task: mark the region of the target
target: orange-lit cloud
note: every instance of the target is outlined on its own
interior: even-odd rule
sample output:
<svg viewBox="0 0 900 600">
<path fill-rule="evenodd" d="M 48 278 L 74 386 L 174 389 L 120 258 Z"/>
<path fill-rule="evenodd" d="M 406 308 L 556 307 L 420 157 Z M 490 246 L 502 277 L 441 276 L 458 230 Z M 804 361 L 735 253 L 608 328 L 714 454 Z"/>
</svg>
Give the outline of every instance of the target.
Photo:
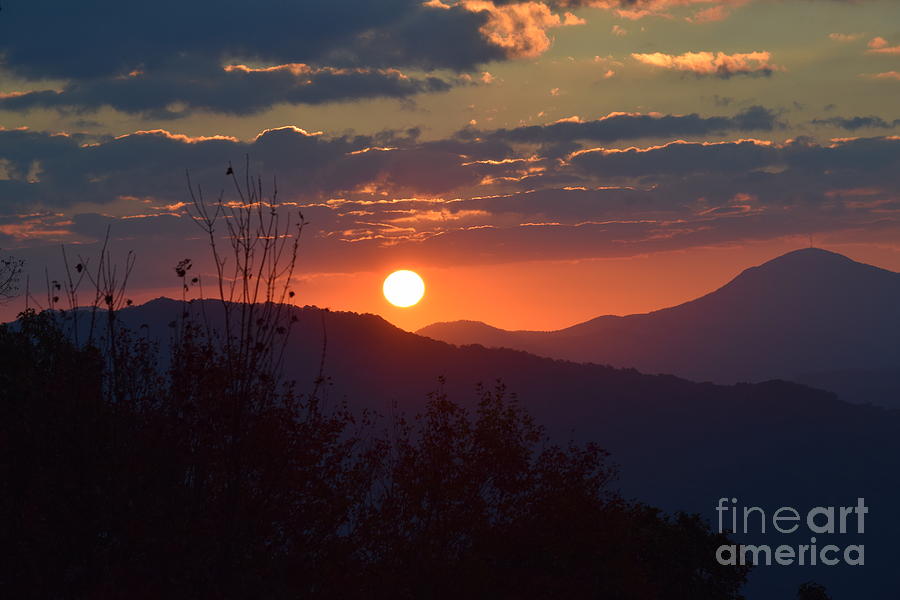
<svg viewBox="0 0 900 600">
<path fill-rule="evenodd" d="M 7 236 L 16 242 L 40 241 L 44 242 L 71 241 L 72 232 L 69 227 L 72 222 L 63 218 L 60 214 L 54 213 L 41 212 L 37 213 L 16 215 L 4 218 L 0 225 L 0 235 Z"/>
<path fill-rule="evenodd" d="M 132 133 L 120 135 L 113 138 L 118 140 L 128 138 L 132 136 L 155 136 L 188 144 L 194 144 L 211 141 L 223 141 L 236 142 L 239 140 L 232 136 L 219 135 L 205 136 L 190 136 L 183 134 L 176 134 L 164 129 L 155 129 L 151 130 L 139 130 Z"/>
<path fill-rule="evenodd" d="M 470 141 L 457 137 L 431 141 L 404 137 L 311 135 L 292 127 L 270 130 L 253 141 L 199 140 L 162 131 L 103 140 L 91 148 L 82 148 L 79 140 L 28 132 L 0 132 L 0 154 L 9 162 L 7 187 L 18 195 L 65 209 L 75 201 L 100 203 L 106 195 L 114 216 L 74 213 L 71 227 L 55 221 L 22 225 L 22 219 L 0 217 L 7 240 L 39 243 L 67 231 L 79 239 L 101 239 L 111 225 L 115 236 L 147 254 L 167 245 L 178 250 L 197 234 L 191 221 L 178 216 L 186 195 L 183 181 L 159 173 L 175 173 L 192 164 L 192 180 L 209 190 L 221 188 L 227 158 L 247 154 L 277 176 L 283 199 L 299 203 L 314 227 L 303 248 L 313 265 L 324 270 L 362 270 L 395 257 L 417 256 L 429 264 L 500 263 L 536 259 L 549 253 L 564 260 L 691 248 L 701 245 L 868 224 L 872 219 L 895 218 L 900 139 L 890 137 L 837 140 L 826 146 L 807 140 L 780 142 L 749 140 L 656 143 L 655 138 L 695 132 L 736 130 L 745 117 L 670 116 L 617 113 L 600 120 L 568 119 L 529 131 L 520 142 L 616 139 L 639 123 L 649 145 L 623 149 L 604 147 L 564 155 L 558 151 L 583 145 L 548 143 L 516 148 L 483 131 L 481 141 Z M 860 197 L 832 190 L 884 189 L 882 196 Z M 90 176 L 73 181 L 65 165 L 79 164 Z M 27 173 L 34 162 L 44 165 L 39 182 L 29 183 Z M 125 196 L 154 200 L 124 212 Z M 853 210 L 821 211 L 822 206 Z"/>
<path fill-rule="evenodd" d="M 487 219 L 491 217 L 491 213 L 485 210 L 461 210 L 453 212 L 445 210 L 423 210 L 409 209 L 407 210 L 395 211 L 400 215 L 395 217 L 387 219 L 386 223 L 397 224 L 415 224 L 419 223 L 430 224 L 438 224 L 465 221 L 470 221 L 478 219 Z"/>
<path fill-rule="evenodd" d="M 692 73 L 703 76 L 714 76 L 726 78 L 736 75 L 768 75 L 783 68 L 771 63 L 771 53 L 766 51 L 730 54 L 722 52 L 689 52 L 679 55 L 673 55 L 660 52 L 645 54 L 633 52 L 632 57 L 642 63 L 656 67 L 665 69 Z"/>
<path fill-rule="evenodd" d="M 741 6 L 749 2 L 751 0 L 734 0 L 726 4 L 720 4 L 697 11 L 693 16 L 687 19 L 697 23 L 709 23 L 721 21 L 727 18 L 731 13 L 734 8 Z"/>
<path fill-rule="evenodd" d="M 566 13 L 562 16 L 553 13 L 548 5 L 542 2 L 527 2 L 497 5 L 488 0 L 465 0 L 462 4 L 468 11 L 488 13 L 487 20 L 480 30 L 483 36 L 492 44 L 503 49 L 508 58 L 534 58 L 546 52 L 551 43 L 547 30 L 558 27 L 585 24 L 584 20 L 571 13 Z"/>
<path fill-rule="evenodd" d="M 876 37 L 868 42 L 869 53 L 882 54 L 900 54 L 900 45 L 896 45 L 892 46 L 885 38 L 880 37 Z"/>
</svg>

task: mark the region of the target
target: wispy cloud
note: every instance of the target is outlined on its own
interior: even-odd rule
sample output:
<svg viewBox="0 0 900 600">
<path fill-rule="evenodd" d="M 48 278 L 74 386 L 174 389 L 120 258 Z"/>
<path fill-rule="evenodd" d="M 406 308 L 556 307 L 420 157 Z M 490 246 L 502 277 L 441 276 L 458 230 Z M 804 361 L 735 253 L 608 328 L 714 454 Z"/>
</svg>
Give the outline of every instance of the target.
<svg viewBox="0 0 900 600">
<path fill-rule="evenodd" d="M 670 18 L 674 16 L 673 9 L 687 9 L 688 13 L 683 17 L 688 21 L 699 23 L 718 21 L 728 17 L 734 9 L 747 4 L 753 0 L 559 0 L 558 4 L 562 6 L 589 6 L 613 11 L 621 18 L 636 20 L 648 17 L 661 17 Z"/>
<path fill-rule="evenodd" d="M 896 71 L 888 71 L 886 72 L 877 73 L 873 74 L 864 74 L 860 76 L 873 79 L 890 80 L 900 80 L 900 72 Z"/>
<path fill-rule="evenodd" d="M 857 40 L 863 37 L 863 34 L 859 33 L 830 33 L 828 37 L 834 41 L 845 43 L 852 42 Z"/>
<path fill-rule="evenodd" d="M 827 125 L 853 131 L 860 129 L 886 129 L 900 126 L 900 119 L 889 121 L 877 116 L 871 115 L 869 116 L 843 117 L 835 117 L 824 119 L 815 119 L 811 122 L 816 125 Z"/>
</svg>

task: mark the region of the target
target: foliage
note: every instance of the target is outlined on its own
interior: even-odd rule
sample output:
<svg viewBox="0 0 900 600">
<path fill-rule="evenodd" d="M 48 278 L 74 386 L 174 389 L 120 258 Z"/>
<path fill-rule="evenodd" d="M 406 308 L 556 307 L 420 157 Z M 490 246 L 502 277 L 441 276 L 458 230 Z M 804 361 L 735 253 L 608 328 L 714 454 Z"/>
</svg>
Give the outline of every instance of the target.
<svg viewBox="0 0 900 600">
<path fill-rule="evenodd" d="M 797 600 L 831 600 L 825 587 L 813 582 L 808 582 L 801 585 L 797 594 Z"/>
<path fill-rule="evenodd" d="M 146 336 L 122 328 L 117 315 L 131 304 L 124 292 L 134 257 L 117 269 L 105 249 L 94 265 L 80 256 L 65 282 L 51 285 L 68 299 L 69 309 L 29 312 L 14 325 L 0 327 L 0 540 L 11 559 L 0 563 L 0 596 L 19 598 L 450 598 L 535 599 L 567 597 L 649 600 L 738 599 L 747 570 L 716 565 L 715 548 L 724 541 L 695 515 L 669 517 L 648 506 L 624 500 L 611 488 L 617 472 L 599 445 L 550 445 L 543 430 L 502 387 L 479 390 L 478 408 L 471 414 L 438 390 L 418 416 L 385 418 L 351 412 L 326 400 L 319 382 L 304 395 L 283 375 L 282 354 L 293 318 L 289 288 L 304 220 L 282 222 L 277 201 L 263 198 L 261 182 L 247 180 L 243 189 L 233 177 L 240 202 L 207 204 L 197 190 L 192 216 L 207 235 L 216 266 L 213 278 L 222 316 L 194 310 L 187 293 L 204 287 L 189 258 L 174 268 L 185 292 L 181 316 L 171 323 L 171 346 L 163 358 Z M 77 309 L 79 288 L 85 277 L 95 290 L 88 310 Z M 224 220 L 231 264 L 220 251 L 219 218 Z"/>
<path fill-rule="evenodd" d="M 723 542 L 696 516 L 680 514 L 670 519 L 647 505 L 625 501 L 610 486 L 617 474 L 604 451 L 594 444 L 559 446 L 548 443 L 543 431 L 500 385 L 494 390 L 482 389 L 477 411 L 472 416 L 441 393 L 433 394 L 424 412 L 412 422 L 399 418 L 392 433 L 381 440 L 379 493 L 357 532 L 357 547 L 366 552 L 367 578 L 382 583 L 366 596 L 377 598 L 577 598 L 716 599 L 737 598 L 748 571 L 719 566 L 715 560 L 715 548 Z"/>
<path fill-rule="evenodd" d="M 127 590 L 130 597 L 213 598 L 299 597 L 484 598 L 737 598 L 746 572 L 714 565 L 714 548 L 722 541 L 694 516 L 665 517 L 653 508 L 624 501 L 609 488 L 616 474 L 603 451 L 594 445 L 557 447 L 546 442 L 542 431 L 503 389 L 482 390 L 478 410 L 471 415 L 440 393 L 432 396 L 421 416 L 369 423 L 358 422 L 343 409 L 325 409 L 318 398 L 261 388 L 250 389 L 239 416 L 228 399 L 231 380 L 227 359 L 209 345 L 198 345 L 174 362 L 151 395 L 114 401 L 102 392 L 105 362 L 97 349 L 76 347 L 47 314 L 24 314 L 20 327 L 0 329 L 3 420 L 0 426 L 0 474 L 7 486 L 1 500 L 2 542 L 13 558 L 0 566 L 0 587 L 11 597 L 115 597 Z"/>
<path fill-rule="evenodd" d="M 0 258 L 0 303 L 8 301 L 16 295 L 23 266 L 23 260 L 10 256 Z"/>
</svg>

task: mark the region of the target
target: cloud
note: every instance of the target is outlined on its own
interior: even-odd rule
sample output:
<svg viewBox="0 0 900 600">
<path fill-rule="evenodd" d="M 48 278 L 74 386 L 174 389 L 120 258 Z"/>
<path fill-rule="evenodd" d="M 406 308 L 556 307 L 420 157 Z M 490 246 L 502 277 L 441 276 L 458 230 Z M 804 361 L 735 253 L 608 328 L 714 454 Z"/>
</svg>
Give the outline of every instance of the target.
<svg viewBox="0 0 900 600">
<path fill-rule="evenodd" d="M 508 58 L 534 58 L 544 53 L 550 46 L 550 39 L 547 34 L 547 30 L 558 27 L 585 24 L 584 20 L 577 17 L 571 13 L 567 13 L 562 17 L 553 13 L 548 5 L 542 2 L 526 2 L 502 4 L 498 5 L 489 0 L 464 0 L 461 4 L 464 8 L 475 13 L 486 15 L 486 19 L 480 30 L 486 39 L 495 46 L 502 49 Z"/>
<path fill-rule="evenodd" d="M 487 18 L 458 6 L 443 9 L 425 5 L 419 0 L 334 0 L 330 2 L 283 2 L 279 0 L 259 0 L 251 5 L 234 1 L 197 0 L 190 2 L 159 0 L 153 3 L 100 1 L 69 5 L 23 2 L 4 7 L 1 23 L 0 49 L 8 69 L 27 78 L 79 79 L 120 75 L 139 68 L 151 73 L 182 55 L 214 66 L 236 58 L 270 64 L 307 63 L 317 65 L 467 70 L 484 61 L 503 56 L 478 33 Z M 246 27 L 248 20 L 265 24 L 258 27 Z"/>
<path fill-rule="evenodd" d="M 846 177 L 861 182 L 870 172 L 882 172 L 892 184 L 898 181 L 898 175 L 889 171 L 900 163 L 900 137 L 858 138 L 836 141 L 826 145 L 820 145 L 801 139 L 778 144 L 770 141 L 750 139 L 718 142 L 694 142 L 676 141 L 657 146 L 621 149 L 594 148 L 574 153 L 570 160 L 573 167 L 593 176 L 620 179 L 636 178 L 640 180 L 659 181 L 675 175 L 681 182 L 689 174 L 705 174 L 713 179 L 724 176 L 726 184 L 736 174 L 749 178 L 763 179 L 772 175 L 785 173 L 824 176 L 835 179 Z M 865 187 L 860 184 L 846 187 Z"/>
<path fill-rule="evenodd" d="M 559 0 L 557 4 L 564 7 L 569 6 L 586 6 L 613 11 L 622 18 L 634 20 L 650 17 L 661 17 L 670 18 L 674 16 L 673 9 L 684 9 L 688 12 L 684 16 L 685 20 L 698 23 L 717 21 L 727 18 L 733 9 L 747 4 L 753 0 Z"/>
<path fill-rule="evenodd" d="M 736 142 L 694 143 L 678 141 L 647 148 L 610 149 L 598 148 L 576 152 L 570 160 L 575 167 L 595 176 L 619 178 L 654 178 L 661 175 L 671 175 L 681 173 L 738 173 L 751 171 L 773 164 L 777 149 L 769 143 L 753 140 L 741 140 Z"/>
<path fill-rule="evenodd" d="M 251 5 L 234 1 L 195 0 L 187 3 L 174 0 L 161 0 L 151 3 L 101 1 L 71 6 L 24 2 L 5 7 L 0 22 L 0 53 L 8 70 L 27 79 L 88 79 L 121 75 L 140 69 L 149 73 L 161 69 L 179 57 L 216 66 L 232 60 L 274 65 L 300 63 L 321 66 L 471 71 L 481 64 L 508 56 L 529 56 L 547 49 L 546 29 L 584 23 L 573 13 L 555 14 L 546 2 L 470 0 L 434 2 L 415 0 L 335 0 L 328 2 L 283 2 L 279 0 L 259 0 Z M 266 24 L 259 27 L 246 28 L 247 19 Z"/>
<path fill-rule="evenodd" d="M 874 116 L 858 116 L 849 118 L 841 117 L 834 117 L 826 119 L 815 119 L 811 122 L 816 125 L 827 125 L 853 131 L 860 129 L 871 128 L 876 128 L 885 129 L 900 126 L 900 119 L 896 119 L 892 121 L 887 121 L 880 117 Z"/>
<path fill-rule="evenodd" d="M 186 185 L 182 175 L 189 168 L 201 182 L 220 189 L 224 182 L 222 175 L 229 160 L 239 160 L 244 154 L 253 153 L 258 165 L 269 163 L 271 170 L 280 171 L 290 163 L 292 172 L 302 173 L 291 183 L 298 185 L 301 177 L 311 178 L 300 190 L 315 189 L 318 184 L 314 173 L 353 150 L 374 140 L 341 138 L 326 140 L 298 129 L 291 128 L 266 131 L 251 143 L 225 138 L 194 138 L 157 131 L 140 132 L 114 138 L 91 139 L 84 136 L 62 136 L 30 131 L 0 131 L 0 158 L 13 167 L 8 170 L 9 179 L 0 182 L 0 210 L 5 213 L 20 211 L 22 207 L 39 205 L 51 208 L 64 208 L 80 203 L 111 204 L 125 197 L 159 199 L 169 203 L 185 199 Z M 28 172 L 37 173 L 30 182 L 26 176 Z"/>
<path fill-rule="evenodd" d="M 690 17 L 687 20 L 699 23 L 708 23 L 722 21 L 729 17 L 733 9 L 745 5 L 752 0 L 730 0 L 732 1 L 719 4 L 697 11 Z"/>
<path fill-rule="evenodd" d="M 636 20 L 649 17 L 682 18 L 686 21 L 696 23 L 705 23 L 719 21 L 728 17 L 735 9 L 753 2 L 755 0 L 556 0 L 551 3 L 559 8 L 582 7 L 592 7 L 611 11 L 625 19 Z M 827 3 L 861 3 L 867 0 L 809 0 L 810 2 Z M 787 2 L 797 0 L 781 0 Z"/>
<path fill-rule="evenodd" d="M 23 90 L 0 97 L 0 108 L 17 111 L 45 108 L 82 112 L 104 107 L 157 118 L 175 118 L 197 110 L 244 115 L 265 110 L 277 104 L 317 104 L 373 98 L 407 98 L 418 94 L 444 91 L 470 81 L 445 72 L 471 74 L 490 61 L 533 58 L 545 52 L 551 44 L 549 29 L 584 24 L 584 20 L 570 12 L 555 13 L 546 2 L 470 0 L 451 2 L 336 0 L 329 2 L 289 2 L 261 0 L 250 5 L 234 2 L 160 0 L 152 3 L 98 2 L 48 8 L 40 2 L 20 3 L 5 9 L 0 24 L 0 54 L 3 71 L 27 83 Z M 246 19 L 265 21 L 265 26 L 246 28 Z"/>
<path fill-rule="evenodd" d="M 253 3 L 161 0 L 153 3 L 89 2 L 74 6 L 25 1 L 5 8 L 0 23 L 0 54 L 3 71 L 31 84 L 18 93 L 0 97 L 0 107 L 10 111 L 40 108 L 87 111 L 102 107 L 172 119 L 196 109 L 233 114 L 255 113 L 277 104 L 314 104 L 382 97 L 406 98 L 416 94 L 444 91 L 464 81 L 432 73 L 438 70 L 468 72 L 487 62 L 507 57 L 513 51 L 497 44 L 482 33 L 492 17 L 489 11 L 471 11 L 460 5 L 439 7 L 414 0 L 335 0 L 331 2 L 288 2 L 265 0 Z M 265 26 L 246 28 L 247 18 L 264 22 Z M 252 66 L 246 70 L 222 69 L 235 64 Z"/>
<path fill-rule="evenodd" d="M 880 231 L 900 231 L 900 137 L 844 139 L 821 144 L 802 139 L 779 142 L 751 139 L 698 142 L 680 141 L 622 149 L 605 147 L 599 138 L 639 132 L 705 131 L 713 128 L 751 126 L 757 121 L 777 127 L 776 116 L 764 109 L 750 109 L 729 117 L 618 115 L 583 123 L 576 121 L 503 131 L 502 135 L 421 140 L 416 130 L 333 137 L 290 127 L 267 130 L 250 140 L 180 135 L 158 130 L 113 137 L 58 135 L 24 130 L 0 131 L 0 233 L 3 244 L 23 246 L 98 239 L 110 224 L 116 238 L 143 253 L 183 252 L 181 241 L 193 235 L 191 224 L 180 215 L 180 205 L 188 199 L 184 170 L 213 198 L 230 185 L 225 166 L 249 154 L 253 173 L 276 177 L 287 210 L 301 207 L 313 224 L 303 254 L 317 270 L 356 271 L 389 259 L 415 256 L 435 264 L 518 261 L 527 259 L 600 257 L 819 231 L 881 227 Z M 574 137 L 600 146 L 564 154 L 555 147 Z"/>
<path fill-rule="evenodd" d="M 771 53 L 763 51 L 756 52 L 728 54 L 721 52 L 690 52 L 679 55 L 672 55 L 659 52 L 647 54 L 634 53 L 630 56 L 644 64 L 665 69 L 693 73 L 699 76 L 714 76 L 722 78 L 729 78 L 736 75 L 759 76 L 769 76 L 775 71 L 784 69 L 771 63 Z"/>
<path fill-rule="evenodd" d="M 470 129 L 461 131 L 457 135 L 464 139 L 483 138 L 501 140 L 512 143 L 528 143 L 547 144 L 586 141 L 607 143 L 611 142 L 644 138 L 665 138 L 719 134 L 731 131 L 745 132 L 750 131 L 770 131 L 784 126 L 774 111 L 760 106 L 752 106 L 732 116 L 702 117 L 696 113 L 687 115 L 673 115 L 626 113 L 614 113 L 599 119 L 586 121 L 576 118 L 559 121 L 551 124 L 485 131 Z"/>
<path fill-rule="evenodd" d="M 160 130 L 138 132 L 114 138 L 58 135 L 24 130 L 0 130 L 0 214 L 18 213 L 25 207 L 64 209 L 80 203 L 112 205 L 131 198 L 162 205 L 185 201 L 187 189 L 183 174 L 189 169 L 193 180 L 207 189 L 220 189 L 229 183 L 224 174 L 227 163 L 251 156 L 253 172 L 277 174 L 285 190 L 290 190 L 291 200 L 320 201 L 337 194 L 349 197 L 407 193 L 438 194 L 466 185 L 475 185 L 487 175 L 499 175 L 512 168 L 506 165 L 488 166 L 471 162 L 482 154 L 503 159 L 511 152 L 501 143 L 418 142 L 418 131 L 386 132 L 377 135 L 328 137 L 291 126 L 267 130 L 248 142 L 226 137 L 191 137 Z"/>
<path fill-rule="evenodd" d="M 240 64 L 232 64 L 214 70 L 191 63 L 174 65 L 168 69 L 153 73 L 134 72 L 130 75 L 74 81 L 57 90 L 40 90 L 0 95 L 0 109 L 16 111 L 46 108 L 84 112 L 110 107 L 123 112 L 161 118 L 176 118 L 186 116 L 196 110 L 241 115 L 251 114 L 266 110 L 277 104 L 318 104 L 340 101 L 351 101 L 378 97 L 403 98 L 422 93 L 448 91 L 455 83 L 434 76 L 410 77 L 395 69 L 313 67 L 302 63 L 253 68 Z"/>
<path fill-rule="evenodd" d="M 868 42 L 868 52 L 875 54 L 900 54 L 900 45 L 891 46 L 887 40 L 881 37 L 875 37 Z"/>
<path fill-rule="evenodd" d="M 854 41 L 861 38 L 864 35 L 860 33 L 844 34 L 846 33 L 830 33 L 828 37 L 834 41 L 845 43 Z"/>
<path fill-rule="evenodd" d="M 887 71 L 889 72 L 884 72 L 871 75 L 869 77 L 877 79 L 887 79 L 900 80 L 900 72 L 896 71 Z"/>
</svg>

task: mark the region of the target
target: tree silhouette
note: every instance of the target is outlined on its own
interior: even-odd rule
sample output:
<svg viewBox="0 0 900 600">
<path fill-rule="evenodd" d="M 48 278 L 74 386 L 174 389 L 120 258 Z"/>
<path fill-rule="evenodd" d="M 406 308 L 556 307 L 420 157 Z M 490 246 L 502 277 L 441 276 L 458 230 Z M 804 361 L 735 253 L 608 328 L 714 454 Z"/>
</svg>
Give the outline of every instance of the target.
<svg viewBox="0 0 900 600">
<path fill-rule="evenodd" d="M 548 443 L 543 431 L 500 385 L 494 389 L 481 389 L 477 411 L 472 415 L 440 393 L 433 394 L 424 413 L 411 422 L 400 417 L 389 437 L 382 440 L 380 491 L 358 529 L 358 546 L 368 559 L 371 598 L 556 598 L 560 597 L 706 599 L 737 598 L 748 571 L 723 567 L 715 562 L 715 548 L 723 542 L 698 517 L 681 514 L 669 519 L 652 507 L 625 501 L 609 486 L 617 476 L 604 451 L 594 444 L 559 446 Z"/>
<path fill-rule="evenodd" d="M 8 301 L 16 295 L 24 261 L 10 256 L 0 258 L 0 303 Z"/>
<path fill-rule="evenodd" d="M 6 483 L 0 502 L 0 543 L 13 552 L 0 566 L 0 589 L 5 597 L 113 597 L 125 590 L 136 597 L 207 598 L 303 597 L 316 598 L 557 598 L 562 596 L 658 599 L 737 599 L 747 570 L 717 566 L 714 548 L 723 541 L 695 516 L 666 517 L 654 508 L 622 500 L 611 487 L 616 472 L 597 445 L 556 447 L 547 442 L 542 431 L 503 389 L 483 390 L 477 412 L 471 414 L 438 392 L 419 416 L 366 424 L 342 410 L 325 411 L 315 400 L 283 394 L 270 403 L 253 396 L 241 418 L 238 441 L 233 440 L 231 405 L 218 402 L 231 377 L 214 355 L 197 353 L 194 361 L 173 366 L 153 393 L 140 402 L 112 402 L 102 390 L 105 362 L 97 349 L 76 347 L 47 314 L 24 314 L 18 328 L 0 327 L 0 404 L 0 475 Z"/>
<path fill-rule="evenodd" d="M 808 582 L 801 585 L 798 590 L 797 596 L 797 600 L 831 600 L 825 587 L 813 582 Z"/>
<path fill-rule="evenodd" d="M 568 597 L 650 600 L 737 600 L 748 570 L 717 565 L 714 549 L 725 541 L 695 515 L 666 516 L 652 507 L 622 499 L 612 487 L 617 471 L 597 444 L 556 446 L 502 386 L 479 389 L 477 408 L 471 413 L 439 391 L 429 397 L 420 415 L 379 416 L 352 413 L 341 403 L 328 402 L 319 380 L 306 393 L 284 373 L 282 352 L 294 318 L 289 286 L 303 221 L 284 226 L 275 200 L 264 200 L 259 182 L 248 182 L 236 204 L 208 204 L 195 195 L 195 217 L 209 238 L 216 266 L 217 312 L 187 296 L 203 284 L 188 258 L 175 266 L 185 294 L 171 328 L 171 347 L 163 354 L 143 333 L 126 330 L 118 314 L 130 305 L 125 289 L 133 258 L 117 269 L 105 249 L 94 263 L 80 257 L 59 289 L 70 305 L 68 310 L 25 311 L 17 323 L 0 327 L 0 544 L 12 558 L 0 562 L 0 596 L 20 598 L 361 598 L 447 598 L 536 599 Z M 217 222 L 224 213 L 231 264 L 218 251 Z M 86 279 L 95 289 L 88 309 L 77 309 L 78 287 Z"/>
</svg>

